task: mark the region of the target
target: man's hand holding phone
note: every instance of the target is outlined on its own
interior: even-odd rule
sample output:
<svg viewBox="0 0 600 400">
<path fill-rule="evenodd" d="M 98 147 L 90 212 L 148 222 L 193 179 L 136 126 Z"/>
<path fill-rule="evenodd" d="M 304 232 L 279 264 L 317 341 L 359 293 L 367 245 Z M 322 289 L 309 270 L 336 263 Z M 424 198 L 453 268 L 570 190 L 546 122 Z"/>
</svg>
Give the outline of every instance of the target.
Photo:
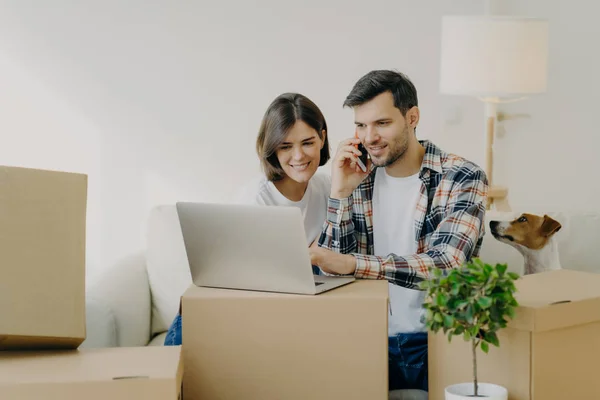
<svg viewBox="0 0 600 400">
<path fill-rule="evenodd" d="M 332 176 L 331 197 L 337 199 L 341 199 L 349 197 L 350 195 L 368 174 L 371 162 L 368 158 L 368 153 L 361 144 L 360 138 L 355 137 L 341 142 L 339 146 L 332 165 Z M 361 161 L 365 169 L 361 168 Z M 362 158 L 359 162 L 359 157 Z"/>
</svg>

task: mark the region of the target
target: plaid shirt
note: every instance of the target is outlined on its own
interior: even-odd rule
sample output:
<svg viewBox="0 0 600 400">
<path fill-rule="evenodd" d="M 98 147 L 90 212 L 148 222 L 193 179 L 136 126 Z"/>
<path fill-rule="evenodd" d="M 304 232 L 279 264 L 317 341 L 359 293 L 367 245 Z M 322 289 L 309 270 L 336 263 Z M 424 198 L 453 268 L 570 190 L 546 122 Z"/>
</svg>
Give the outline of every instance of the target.
<svg viewBox="0 0 600 400">
<path fill-rule="evenodd" d="M 409 255 L 373 255 L 373 209 L 372 201 L 376 169 L 375 167 L 349 197 L 341 200 L 329 198 L 327 219 L 319 239 L 319 246 L 344 254 L 353 254 L 356 260 L 355 277 L 365 279 L 386 279 L 395 284 L 409 288 L 416 289 L 419 282 L 428 278 L 430 266 L 445 269 L 458 267 L 471 258 L 478 256 L 485 231 L 484 222 L 488 188 L 487 178 L 483 170 L 473 163 L 458 156 L 444 152 L 429 141 L 419 141 L 426 148 L 419 175 L 422 182 L 420 195 L 416 208 L 414 225 L 417 253 Z"/>
</svg>

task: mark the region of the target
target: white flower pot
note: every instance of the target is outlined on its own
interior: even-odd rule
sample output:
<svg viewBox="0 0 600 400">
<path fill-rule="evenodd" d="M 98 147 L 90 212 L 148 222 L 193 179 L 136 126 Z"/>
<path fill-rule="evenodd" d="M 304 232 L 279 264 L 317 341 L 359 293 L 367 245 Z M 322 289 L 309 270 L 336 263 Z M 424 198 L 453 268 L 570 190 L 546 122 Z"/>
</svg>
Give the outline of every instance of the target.
<svg viewBox="0 0 600 400">
<path fill-rule="evenodd" d="M 478 397 L 474 397 L 474 386 L 472 382 L 468 383 L 462 383 L 449 386 L 445 388 L 445 400 L 475 400 L 480 398 L 483 400 L 508 400 L 508 392 L 506 388 L 498 385 L 487 383 L 478 383 Z"/>
</svg>

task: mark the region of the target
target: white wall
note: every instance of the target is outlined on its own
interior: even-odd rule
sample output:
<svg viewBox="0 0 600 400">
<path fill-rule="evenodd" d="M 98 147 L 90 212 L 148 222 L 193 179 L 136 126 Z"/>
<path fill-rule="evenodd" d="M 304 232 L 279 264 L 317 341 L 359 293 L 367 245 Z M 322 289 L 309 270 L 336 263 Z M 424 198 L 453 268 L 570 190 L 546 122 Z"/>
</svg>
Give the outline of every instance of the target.
<svg viewBox="0 0 600 400">
<path fill-rule="evenodd" d="M 600 143 L 600 133 L 595 119 L 598 113 L 600 86 L 600 47 L 595 41 L 600 35 L 600 25 L 596 22 L 600 7 L 598 3 L 585 0 L 573 0 L 568 2 L 540 0 L 501 0 L 496 2 L 498 12 L 505 14 L 536 16 L 549 19 L 549 53 L 548 90 L 546 94 L 518 103 L 503 106 L 502 110 L 510 113 L 529 114 L 528 118 L 501 122 L 506 134 L 497 140 L 497 162 L 495 166 L 497 183 L 508 184 L 511 189 L 511 203 L 520 208 L 542 208 L 558 210 L 572 210 L 599 211 L 600 188 L 596 174 L 598 170 L 597 154 Z"/>
<path fill-rule="evenodd" d="M 209 4 L 202 2 L 141 1 L 49 2 L 16 0 L 0 2 L 0 163 L 86 172 L 90 178 L 88 232 L 89 258 L 101 267 L 144 245 L 143 232 L 148 211 L 154 205 L 179 200 L 224 201 L 248 176 L 260 172 L 254 151 L 255 136 L 263 112 L 273 98 L 284 91 L 299 91 L 309 96 L 323 109 L 329 124 L 332 147 L 353 132 L 352 111 L 340 107 L 351 86 L 363 74 L 374 68 L 396 68 L 409 74 L 419 90 L 422 121 L 417 136 L 433 140 L 448 150 L 457 152 L 483 164 L 483 107 L 474 99 L 441 96 L 438 91 L 440 17 L 446 14 L 478 14 L 484 9 L 481 0 L 375 1 L 310 0 L 301 2 L 265 0 Z M 578 0 L 579 7 L 551 5 L 537 0 L 527 8 L 515 0 L 502 6 L 551 18 L 551 81 L 548 95 L 510 107 L 518 112 L 529 112 L 533 118 L 503 124 L 507 134 L 497 142 L 500 154 L 496 170 L 499 183 L 510 183 L 513 206 L 543 203 L 556 208 L 571 205 L 593 209 L 598 188 L 587 183 L 595 147 L 596 139 L 591 122 L 594 90 L 599 84 L 592 72 L 597 70 L 599 56 L 578 41 L 599 36 L 596 24 L 580 24 L 576 16 L 593 6 Z M 571 177 L 559 186 L 553 184 L 559 171 Z M 564 189 L 577 190 L 577 197 L 572 198 Z M 540 148 L 540 143 L 548 143 L 547 156 Z M 562 20 L 572 25 L 558 28 Z"/>
</svg>

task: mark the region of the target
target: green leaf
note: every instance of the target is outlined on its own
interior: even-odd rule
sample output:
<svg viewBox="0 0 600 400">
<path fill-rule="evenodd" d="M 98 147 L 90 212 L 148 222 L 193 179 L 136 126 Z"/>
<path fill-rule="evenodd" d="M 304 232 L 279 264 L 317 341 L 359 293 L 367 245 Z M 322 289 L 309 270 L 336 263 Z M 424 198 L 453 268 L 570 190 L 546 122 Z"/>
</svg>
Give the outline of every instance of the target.
<svg viewBox="0 0 600 400">
<path fill-rule="evenodd" d="M 465 341 L 469 341 L 471 340 L 471 336 L 468 330 L 465 330 L 463 334 L 463 337 Z"/>
<path fill-rule="evenodd" d="M 508 272 L 507 276 L 511 278 L 512 280 L 516 280 L 519 279 L 519 275 L 516 273 L 512 272 Z"/>
<path fill-rule="evenodd" d="M 439 313 L 435 313 L 434 316 L 434 321 L 438 323 L 442 323 L 443 322 L 443 318 L 441 314 Z"/>
<path fill-rule="evenodd" d="M 492 299 L 489 297 L 484 297 L 486 296 L 479 298 L 477 302 L 479 306 L 483 309 L 485 309 L 489 308 L 492 304 Z"/>
<path fill-rule="evenodd" d="M 487 354 L 489 351 L 489 346 L 487 342 L 483 341 L 480 343 L 482 351 Z"/>
<path fill-rule="evenodd" d="M 466 308 L 465 317 L 468 323 L 471 324 L 473 323 L 474 319 L 474 310 L 472 305 L 470 304 L 468 304 Z"/>
<path fill-rule="evenodd" d="M 513 308 L 509 308 L 506 310 L 506 314 L 512 319 L 516 318 L 515 317 L 515 310 Z"/>
<path fill-rule="evenodd" d="M 455 306 L 456 306 L 457 309 L 463 309 L 469 304 L 468 301 L 464 300 L 460 300 L 462 301 L 458 301 Z"/>
<path fill-rule="evenodd" d="M 451 315 L 444 315 L 443 320 L 444 325 L 446 328 L 450 328 L 453 326 L 454 322 L 454 317 Z"/>
<path fill-rule="evenodd" d="M 446 306 L 448 301 L 448 297 L 442 293 L 443 294 L 438 294 L 438 296 L 436 298 L 436 304 L 440 307 L 444 307 Z"/>
<path fill-rule="evenodd" d="M 499 340 L 495 332 L 486 332 L 484 336 L 485 341 L 486 341 L 492 344 L 497 347 L 499 347 Z"/>
<path fill-rule="evenodd" d="M 431 308 L 427 308 L 426 315 L 426 320 L 431 321 L 433 319 L 434 315 L 434 314 Z"/>
<path fill-rule="evenodd" d="M 484 271 L 485 275 L 489 276 L 493 271 L 493 269 L 489 264 L 485 264 L 487 265 L 484 265 Z"/>
<path fill-rule="evenodd" d="M 471 337 L 473 338 L 477 338 L 479 336 L 480 328 L 478 325 L 474 325 L 469 329 Z"/>
<path fill-rule="evenodd" d="M 453 283 L 452 286 L 451 292 L 450 292 L 452 296 L 455 296 L 459 294 L 461 287 L 461 285 L 457 283 Z"/>
<path fill-rule="evenodd" d="M 496 271 L 497 271 L 499 276 L 503 276 L 505 273 L 507 269 L 507 264 L 497 264 L 496 267 Z"/>
</svg>

